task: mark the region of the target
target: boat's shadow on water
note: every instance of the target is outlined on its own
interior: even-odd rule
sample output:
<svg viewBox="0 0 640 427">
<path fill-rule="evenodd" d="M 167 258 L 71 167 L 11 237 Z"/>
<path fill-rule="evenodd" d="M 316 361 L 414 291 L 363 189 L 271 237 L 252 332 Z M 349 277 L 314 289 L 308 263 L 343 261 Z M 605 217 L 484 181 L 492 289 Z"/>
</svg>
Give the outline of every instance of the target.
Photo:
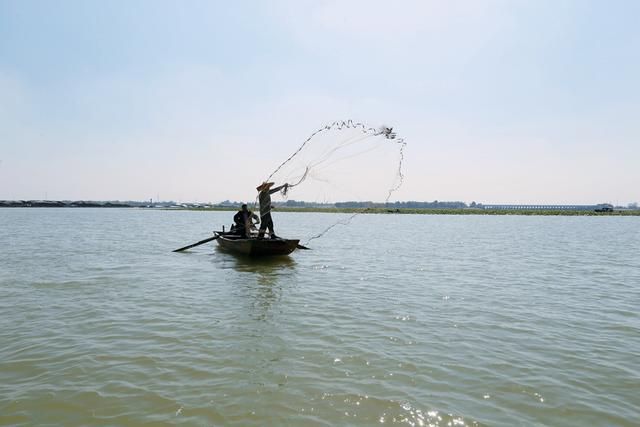
<svg viewBox="0 0 640 427">
<path fill-rule="evenodd" d="M 218 249 L 215 257 L 224 263 L 224 268 L 229 268 L 249 276 L 237 285 L 237 290 L 247 297 L 249 302 L 248 311 L 255 320 L 262 321 L 269 319 L 273 309 L 281 298 L 284 291 L 292 282 L 291 278 L 295 273 L 297 261 L 288 256 L 258 257 L 253 257 L 231 253 Z"/>
<path fill-rule="evenodd" d="M 284 281 L 295 274 L 297 264 L 295 260 L 288 256 L 279 256 L 255 257 L 228 252 L 218 248 L 216 256 L 217 260 L 223 262 L 223 268 L 229 268 L 241 273 L 248 273 L 252 275 L 259 285 L 274 285 Z"/>
<path fill-rule="evenodd" d="M 296 261 L 287 255 L 281 256 L 254 257 L 246 255 L 242 255 L 226 251 L 217 247 L 217 258 L 225 263 L 225 268 L 232 268 L 239 272 L 248 273 L 254 273 L 262 275 L 276 275 L 290 273 L 296 268 Z"/>
</svg>

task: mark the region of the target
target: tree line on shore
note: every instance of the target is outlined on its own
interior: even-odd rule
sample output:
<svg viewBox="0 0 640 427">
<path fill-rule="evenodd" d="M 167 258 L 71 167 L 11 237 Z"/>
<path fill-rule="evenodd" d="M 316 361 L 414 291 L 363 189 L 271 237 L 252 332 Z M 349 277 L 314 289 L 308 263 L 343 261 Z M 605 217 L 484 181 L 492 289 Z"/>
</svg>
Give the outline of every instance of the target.
<svg viewBox="0 0 640 427">
<path fill-rule="evenodd" d="M 288 208 L 335 209 L 402 209 L 478 209 L 493 208 L 493 204 L 486 206 L 481 203 L 472 202 L 468 204 L 461 201 L 399 201 L 386 203 L 369 201 L 349 201 L 330 203 L 322 203 L 291 200 L 281 202 L 274 202 L 273 206 Z M 228 200 L 218 203 L 180 203 L 171 201 L 72 201 L 32 200 L 0 200 L 0 207 L 122 207 L 184 208 L 216 208 L 231 209 L 239 207 L 242 203 Z M 631 203 L 625 207 L 615 205 L 615 209 L 622 209 L 639 210 L 638 203 Z M 600 204 L 593 207 L 609 206 L 614 209 L 613 205 Z"/>
</svg>

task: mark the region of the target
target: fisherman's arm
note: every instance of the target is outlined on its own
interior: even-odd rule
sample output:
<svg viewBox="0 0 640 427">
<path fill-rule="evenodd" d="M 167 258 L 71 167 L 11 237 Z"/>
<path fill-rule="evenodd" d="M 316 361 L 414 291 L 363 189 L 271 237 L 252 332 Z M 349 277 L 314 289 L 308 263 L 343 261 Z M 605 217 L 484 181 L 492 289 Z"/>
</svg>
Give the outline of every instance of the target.
<svg viewBox="0 0 640 427">
<path fill-rule="evenodd" d="M 269 194 L 273 194 L 279 191 L 284 188 L 288 188 L 290 184 L 286 183 L 282 185 L 271 189 L 269 190 Z"/>
</svg>

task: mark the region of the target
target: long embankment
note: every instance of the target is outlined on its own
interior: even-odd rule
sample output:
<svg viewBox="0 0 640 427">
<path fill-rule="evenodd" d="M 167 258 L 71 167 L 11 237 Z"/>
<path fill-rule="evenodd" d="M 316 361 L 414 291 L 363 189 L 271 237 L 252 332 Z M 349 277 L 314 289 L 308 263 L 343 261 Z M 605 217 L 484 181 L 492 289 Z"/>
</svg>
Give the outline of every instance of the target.
<svg viewBox="0 0 640 427">
<path fill-rule="evenodd" d="M 330 208 L 290 207 L 275 207 L 274 212 L 297 212 L 342 213 L 388 214 L 409 214 L 432 215 L 510 215 L 533 216 L 640 216 L 640 210 L 615 210 L 611 212 L 598 212 L 591 210 L 544 210 L 488 209 L 476 209 L 472 208 L 446 209 L 431 208 L 419 209 L 404 208 L 400 209 L 386 208 Z M 182 208 L 183 210 L 204 211 L 234 211 L 238 208 L 217 207 L 213 208 Z"/>
</svg>

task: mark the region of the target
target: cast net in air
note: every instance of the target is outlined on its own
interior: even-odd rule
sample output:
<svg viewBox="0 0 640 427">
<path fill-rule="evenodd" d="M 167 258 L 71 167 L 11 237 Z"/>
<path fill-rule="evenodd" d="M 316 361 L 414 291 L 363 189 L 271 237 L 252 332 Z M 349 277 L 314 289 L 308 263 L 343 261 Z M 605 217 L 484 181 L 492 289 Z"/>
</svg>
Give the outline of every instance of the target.
<svg viewBox="0 0 640 427">
<path fill-rule="evenodd" d="M 323 236 L 338 225 L 346 225 L 358 215 L 379 207 L 385 207 L 402 184 L 404 179 L 402 168 L 406 143 L 389 126 L 371 127 L 359 122 L 348 120 L 334 122 L 316 130 L 284 161 L 264 181 L 274 182 L 276 187 L 288 182 L 288 188 L 284 188 L 279 194 L 272 194 L 273 206 L 284 206 L 298 208 L 340 208 L 348 210 L 348 214 L 341 215 L 333 222 L 318 229 L 309 228 L 306 243 Z"/>
</svg>

